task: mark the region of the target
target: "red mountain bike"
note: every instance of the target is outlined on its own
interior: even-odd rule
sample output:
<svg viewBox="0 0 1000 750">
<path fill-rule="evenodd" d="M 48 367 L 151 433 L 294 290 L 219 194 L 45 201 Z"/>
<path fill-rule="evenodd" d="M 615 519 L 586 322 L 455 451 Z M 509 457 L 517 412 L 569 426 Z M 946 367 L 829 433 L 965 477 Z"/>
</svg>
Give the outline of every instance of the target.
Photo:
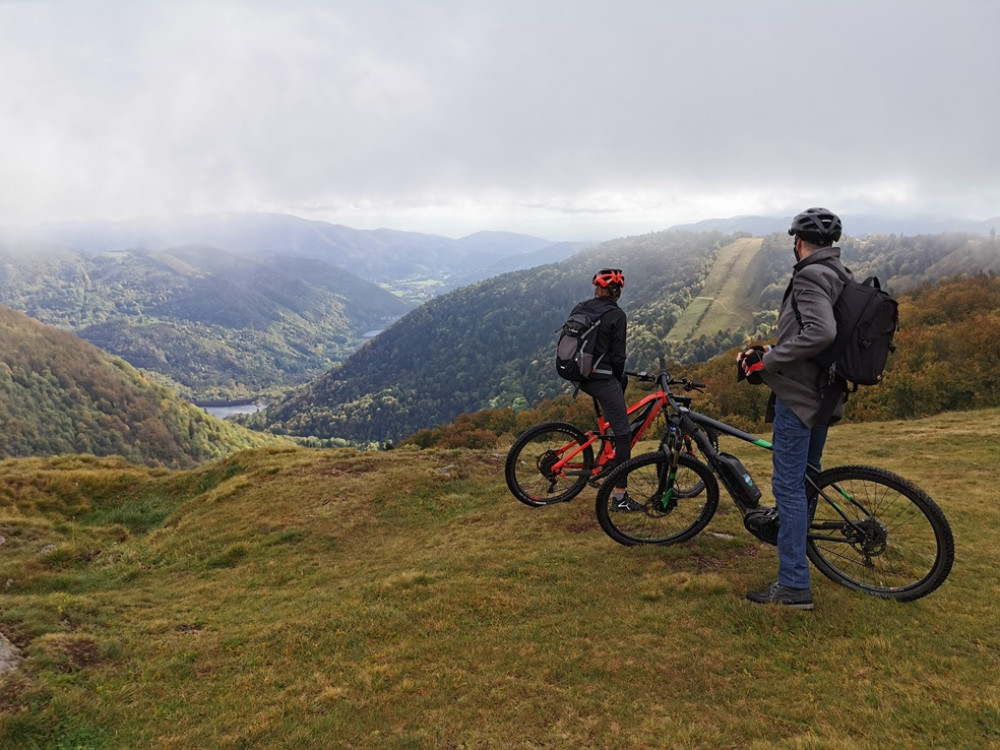
<svg viewBox="0 0 1000 750">
<path fill-rule="evenodd" d="M 614 435 L 602 413 L 598 402 L 594 400 L 597 430 L 584 431 L 574 425 L 563 422 L 542 423 L 529 428 L 517 437 L 508 454 L 505 466 L 505 478 L 508 488 L 517 499 L 529 506 L 536 507 L 569 501 L 578 495 L 588 483 L 596 488 L 612 467 L 614 456 Z M 628 407 L 631 429 L 631 446 L 636 446 L 668 404 L 666 391 L 661 389 L 642 398 Z M 626 375 L 646 382 L 656 382 L 647 373 L 626 371 Z M 690 436 L 685 436 L 687 451 L 694 455 L 694 448 Z M 682 403 L 686 397 L 672 396 Z M 716 439 L 710 432 L 710 439 Z"/>
</svg>

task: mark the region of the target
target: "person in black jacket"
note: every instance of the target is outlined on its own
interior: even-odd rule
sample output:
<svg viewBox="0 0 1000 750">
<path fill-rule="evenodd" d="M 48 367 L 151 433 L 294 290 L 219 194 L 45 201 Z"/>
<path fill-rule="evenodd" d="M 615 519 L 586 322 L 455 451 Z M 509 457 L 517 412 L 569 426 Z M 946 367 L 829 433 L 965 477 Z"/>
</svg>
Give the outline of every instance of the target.
<svg viewBox="0 0 1000 750">
<path fill-rule="evenodd" d="M 594 274 L 595 297 L 584 304 L 606 310 L 601 316 L 594 348 L 595 367 L 589 379 L 580 383 L 580 389 L 595 399 L 599 404 L 614 433 L 615 456 L 613 466 L 619 465 L 630 459 L 631 445 L 631 431 L 624 394 L 627 383 L 625 374 L 627 321 L 626 314 L 616 305 L 625 284 L 625 276 L 621 269 L 606 268 Z M 632 500 L 628 495 L 625 483 L 614 488 L 611 510 L 628 511 L 642 510 L 642 506 Z"/>
</svg>

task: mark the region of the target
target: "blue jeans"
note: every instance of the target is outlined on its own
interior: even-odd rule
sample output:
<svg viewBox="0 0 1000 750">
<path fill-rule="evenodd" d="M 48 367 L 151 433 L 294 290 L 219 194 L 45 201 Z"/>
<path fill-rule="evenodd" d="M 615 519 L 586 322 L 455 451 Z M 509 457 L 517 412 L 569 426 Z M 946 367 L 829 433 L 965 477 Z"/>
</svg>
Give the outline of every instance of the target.
<svg viewBox="0 0 1000 750">
<path fill-rule="evenodd" d="M 812 428 L 807 427 L 779 398 L 775 404 L 773 428 L 773 463 L 772 488 L 780 521 L 777 541 L 779 562 L 778 583 L 791 588 L 809 588 L 810 582 L 806 545 L 809 522 L 815 510 L 815 497 L 811 507 L 806 491 L 807 465 L 813 465 L 818 472 L 829 426 L 820 424 Z"/>
</svg>

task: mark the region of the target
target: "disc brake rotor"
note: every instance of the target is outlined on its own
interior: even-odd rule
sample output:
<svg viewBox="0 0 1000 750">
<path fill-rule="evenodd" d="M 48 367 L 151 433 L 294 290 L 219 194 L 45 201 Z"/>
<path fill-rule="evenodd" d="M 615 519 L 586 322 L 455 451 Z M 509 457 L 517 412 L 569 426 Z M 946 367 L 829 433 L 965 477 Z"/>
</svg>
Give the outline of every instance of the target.
<svg viewBox="0 0 1000 750">
<path fill-rule="evenodd" d="M 879 556 L 885 551 L 888 545 L 888 531 L 884 524 L 873 518 L 867 518 L 855 523 L 853 531 L 855 536 L 851 543 L 853 548 L 867 557 Z"/>
</svg>

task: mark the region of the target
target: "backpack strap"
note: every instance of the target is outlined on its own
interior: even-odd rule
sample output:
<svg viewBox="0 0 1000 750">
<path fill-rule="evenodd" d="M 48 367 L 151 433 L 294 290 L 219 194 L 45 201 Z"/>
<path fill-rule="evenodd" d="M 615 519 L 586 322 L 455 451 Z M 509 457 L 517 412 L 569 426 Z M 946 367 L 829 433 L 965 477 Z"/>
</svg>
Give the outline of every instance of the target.
<svg viewBox="0 0 1000 750">
<path fill-rule="evenodd" d="M 604 315 L 614 309 L 618 309 L 618 305 L 613 302 L 607 302 L 603 310 L 600 312 L 595 320 L 594 327 L 599 327 Z M 599 366 L 608 352 L 604 351 L 594 360 L 591 370 L 592 372 L 596 372 Z"/>
<path fill-rule="evenodd" d="M 832 263 L 837 258 L 825 258 L 814 262 L 825 264 L 836 272 L 845 285 L 854 279 L 847 274 L 847 269 L 840 263 Z M 798 323 L 801 329 L 802 325 L 801 316 L 796 303 L 792 290 L 794 279 L 794 274 L 783 295 L 783 303 L 791 294 L 791 304 Z M 879 289 L 877 278 L 873 281 Z M 836 346 L 836 343 L 831 346 Z"/>
<path fill-rule="evenodd" d="M 838 326 L 837 337 L 832 345 L 816 356 L 826 355 L 821 361 L 813 360 L 822 370 L 817 377 L 817 389 L 821 397 L 821 403 L 816 424 L 828 424 L 839 402 L 842 395 L 852 392 L 846 380 L 830 370 L 840 351 L 844 349 L 857 320 L 853 320 L 849 326 Z M 792 292 L 794 277 L 789 282 L 783 297 L 783 302 L 791 295 L 791 305 L 800 329 L 803 327 L 801 315 Z M 816 262 L 824 263 L 837 272 L 845 285 L 852 280 L 846 273 L 842 265 L 833 263 L 834 258 L 827 258 Z M 856 383 L 853 390 L 857 390 Z"/>
</svg>

